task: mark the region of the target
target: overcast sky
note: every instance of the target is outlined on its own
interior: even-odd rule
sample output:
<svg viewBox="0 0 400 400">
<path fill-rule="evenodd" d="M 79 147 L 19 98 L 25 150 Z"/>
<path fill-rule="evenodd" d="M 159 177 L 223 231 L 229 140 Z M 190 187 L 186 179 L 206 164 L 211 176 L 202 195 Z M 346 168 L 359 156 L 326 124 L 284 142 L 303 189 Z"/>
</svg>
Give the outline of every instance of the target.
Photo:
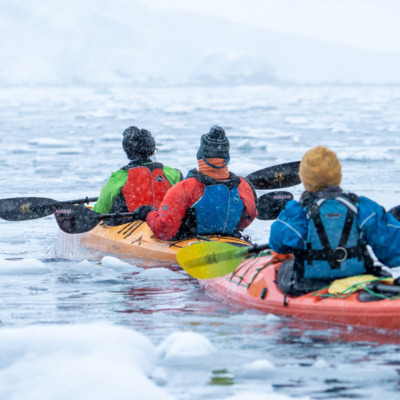
<svg viewBox="0 0 400 400">
<path fill-rule="evenodd" d="M 302 34 L 374 50 L 400 53 L 400 0 L 200 0 L 146 0 L 146 4 L 161 9 L 167 9 L 176 8 L 212 14 L 236 21 L 242 21 L 251 25 L 288 33 Z"/>
</svg>

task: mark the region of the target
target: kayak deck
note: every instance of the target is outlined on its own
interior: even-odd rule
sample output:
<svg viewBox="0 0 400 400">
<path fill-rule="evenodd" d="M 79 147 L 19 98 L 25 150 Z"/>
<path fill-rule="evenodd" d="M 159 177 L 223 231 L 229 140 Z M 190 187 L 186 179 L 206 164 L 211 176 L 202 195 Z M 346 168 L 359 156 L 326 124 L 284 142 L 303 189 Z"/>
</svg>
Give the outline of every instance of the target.
<svg viewBox="0 0 400 400">
<path fill-rule="evenodd" d="M 244 309 L 257 309 L 267 313 L 282 315 L 293 316 L 312 321 L 323 321 L 341 324 L 388 329 L 400 329 L 400 299 L 384 299 L 376 301 L 360 301 L 358 291 L 346 298 L 338 297 L 326 297 L 327 289 L 297 297 L 285 296 L 275 283 L 278 271 L 283 260 L 271 255 L 265 255 L 246 259 L 233 273 L 223 277 L 200 281 L 202 288 L 213 297 L 226 303 L 238 306 Z"/>
<path fill-rule="evenodd" d="M 240 246 L 249 246 L 250 243 L 238 238 L 214 235 L 176 241 L 163 241 L 156 238 L 146 223 L 141 221 L 137 221 L 126 224 L 117 226 L 108 226 L 102 223 L 98 225 L 91 231 L 82 235 L 81 242 L 84 246 L 115 253 L 128 254 L 142 258 L 176 262 L 176 253 L 185 246 L 203 240 L 221 241 Z"/>
</svg>

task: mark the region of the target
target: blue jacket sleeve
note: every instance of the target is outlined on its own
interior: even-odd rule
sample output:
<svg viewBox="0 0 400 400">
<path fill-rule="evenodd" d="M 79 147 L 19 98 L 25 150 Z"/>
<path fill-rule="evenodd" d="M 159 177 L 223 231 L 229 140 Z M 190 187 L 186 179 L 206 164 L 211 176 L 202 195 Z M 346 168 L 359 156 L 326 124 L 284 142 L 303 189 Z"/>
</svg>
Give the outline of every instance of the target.
<svg viewBox="0 0 400 400">
<path fill-rule="evenodd" d="M 284 210 L 279 215 L 277 220 L 272 224 L 269 242 L 271 249 L 278 253 L 283 254 L 292 253 L 294 249 L 304 249 L 308 231 L 308 220 L 306 215 L 300 204 L 294 200 L 290 200 L 287 204 Z"/>
<path fill-rule="evenodd" d="M 368 245 L 370 245 L 378 260 L 389 267 L 400 266 L 400 222 L 393 217 L 390 213 L 386 212 L 383 207 L 368 198 L 361 196 L 359 199 L 359 211 L 357 217 L 358 225 Z"/>
</svg>

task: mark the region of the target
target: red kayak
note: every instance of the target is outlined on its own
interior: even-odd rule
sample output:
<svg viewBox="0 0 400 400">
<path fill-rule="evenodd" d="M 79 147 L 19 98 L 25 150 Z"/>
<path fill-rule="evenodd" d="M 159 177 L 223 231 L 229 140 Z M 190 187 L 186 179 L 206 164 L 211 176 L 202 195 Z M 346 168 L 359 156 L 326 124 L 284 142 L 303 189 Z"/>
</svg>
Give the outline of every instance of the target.
<svg viewBox="0 0 400 400">
<path fill-rule="evenodd" d="M 282 263 L 289 256 L 262 255 L 245 259 L 233 273 L 219 278 L 200 280 L 201 287 L 213 297 L 223 302 L 238 306 L 244 309 L 257 309 L 267 313 L 299 317 L 304 320 L 332 322 L 332 323 L 388 329 L 400 329 L 400 298 L 384 299 L 377 297 L 370 299 L 376 301 L 360 301 L 360 290 L 345 298 L 341 297 L 333 297 L 328 293 L 328 289 L 321 290 L 298 297 L 285 296 L 275 283 L 278 271 Z"/>
</svg>

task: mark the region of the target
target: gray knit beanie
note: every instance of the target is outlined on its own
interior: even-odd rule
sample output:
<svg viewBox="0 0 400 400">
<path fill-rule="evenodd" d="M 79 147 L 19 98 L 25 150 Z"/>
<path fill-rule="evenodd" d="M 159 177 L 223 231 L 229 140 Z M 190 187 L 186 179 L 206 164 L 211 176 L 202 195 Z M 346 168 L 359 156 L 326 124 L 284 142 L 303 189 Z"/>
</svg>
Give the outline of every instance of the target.
<svg viewBox="0 0 400 400">
<path fill-rule="evenodd" d="M 197 159 L 208 158 L 220 158 L 225 159 L 229 158 L 229 152 L 230 146 L 228 138 L 226 137 L 224 129 L 218 126 L 213 126 L 208 133 L 203 135 L 201 139 L 200 147 L 197 154 Z"/>
</svg>

